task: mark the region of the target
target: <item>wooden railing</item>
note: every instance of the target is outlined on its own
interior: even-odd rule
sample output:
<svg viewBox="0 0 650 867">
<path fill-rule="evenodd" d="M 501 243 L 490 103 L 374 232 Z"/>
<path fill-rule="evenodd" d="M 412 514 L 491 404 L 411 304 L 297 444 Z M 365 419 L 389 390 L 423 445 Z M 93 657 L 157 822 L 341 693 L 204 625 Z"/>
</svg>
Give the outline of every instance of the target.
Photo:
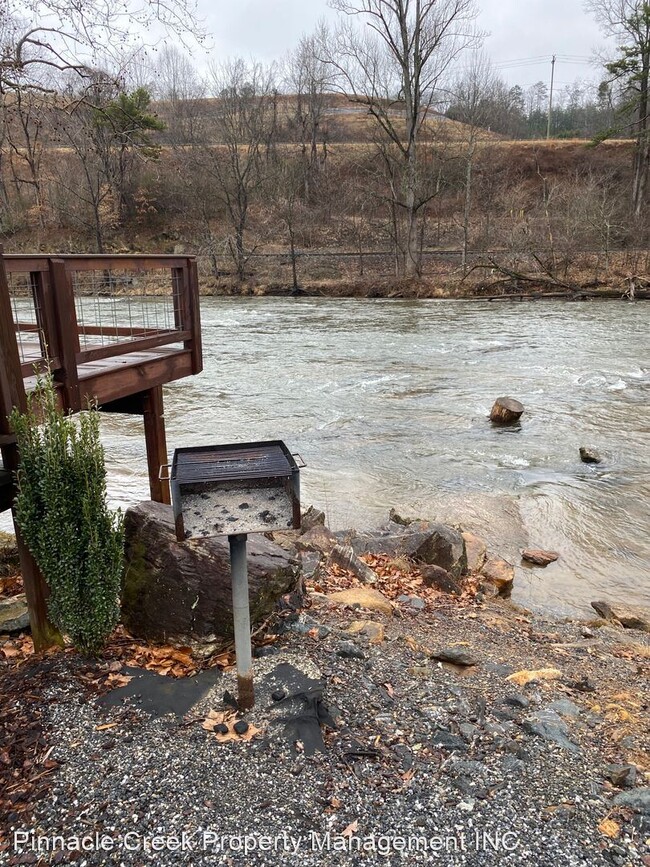
<svg viewBox="0 0 650 867">
<path fill-rule="evenodd" d="M 77 411 L 88 394 L 79 386 L 80 378 L 91 377 L 94 371 L 83 367 L 92 363 L 120 357 L 155 349 L 177 350 L 190 358 L 190 365 L 184 364 L 181 375 L 200 372 L 202 364 L 197 272 L 195 260 L 191 257 L 135 255 L 121 256 L 82 256 L 6 255 L 2 258 L 7 279 L 1 291 L 8 292 L 23 378 L 28 378 L 49 366 L 60 389 L 63 405 Z"/>
</svg>

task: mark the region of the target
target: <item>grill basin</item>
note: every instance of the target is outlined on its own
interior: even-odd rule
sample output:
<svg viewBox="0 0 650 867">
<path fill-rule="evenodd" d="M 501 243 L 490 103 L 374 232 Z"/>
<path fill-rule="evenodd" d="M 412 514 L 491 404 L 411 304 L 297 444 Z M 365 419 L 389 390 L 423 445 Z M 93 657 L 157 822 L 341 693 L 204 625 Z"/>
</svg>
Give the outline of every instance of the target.
<svg viewBox="0 0 650 867">
<path fill-rule="evenodd" d="M 219 535 L 232 535 L 300 528 L 300 504 L 299 467 L 283 441 L 276 441 L 181 448 L 175 451 L 171 471 L 170 480 L 177 536 L 178 540 Z"/>
</svg>

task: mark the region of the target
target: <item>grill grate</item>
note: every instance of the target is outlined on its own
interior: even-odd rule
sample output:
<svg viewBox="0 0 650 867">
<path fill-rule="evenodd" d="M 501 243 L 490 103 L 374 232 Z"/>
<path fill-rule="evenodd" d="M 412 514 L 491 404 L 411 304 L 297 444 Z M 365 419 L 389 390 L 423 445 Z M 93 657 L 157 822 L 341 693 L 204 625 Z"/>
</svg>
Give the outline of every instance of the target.
<svg viewBox="0 0 650 867">
<path fill-rule="evenodd" d="M 277 442 L 183 449 L 176 450 L 172 472 L 172 480 L 182 484 L 197 482 L 208 482 L 243 481 L 251 479 L 265 479 L 289 477 L 297 467 L 293 457 L 281 441 Z"/>
</svg>

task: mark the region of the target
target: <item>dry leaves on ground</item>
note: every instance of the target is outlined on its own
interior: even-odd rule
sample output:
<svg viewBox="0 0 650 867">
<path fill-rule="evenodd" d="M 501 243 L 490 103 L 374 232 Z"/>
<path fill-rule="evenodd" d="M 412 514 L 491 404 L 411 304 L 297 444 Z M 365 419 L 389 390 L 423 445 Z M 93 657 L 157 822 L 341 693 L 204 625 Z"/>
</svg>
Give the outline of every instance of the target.
<svg viewBox="0 0 650 867">
<path fill-rule="evenodd" d="M 402 595 L 418 596 L 426 601 L 433 602 L 450 598 L 448 594 L 426 584 L 421 573 L 416 564 L 403 557 L 395 559 L 387 555 L 364 554 L 359 558 L 376 573 L 378 579 L 373 588 L 392 600 Z M 353 573 L 337 565 L 331 565 L 319 575 L 318 579 L 308 588 L 317 592 L 329 593 L 364 586 Z M 455 604 L 463 603 L 473 598 L 477 589 L 475 576 L 469 575 L 463 581 L 463 593 L 453 598 Z"/>
<path fill-rule="evenodd" d="M 537 670 L 522 670 L 509 675 L 505 680 L 513 682 L 522 687 L 534 681 L 548 681 L 557 680 L 562 677 L 562 672 L 554 668 L 545 668 Z"/>
<path fill-rule="evenodd" d="M 216 739 L 220 743 L 237 742 L 247 742 L 253 739 L 261 730 L 249 722 L 247 731 L 243 734 L 239 734 L 234 730 L 234 726 L 237 721 L 237 715 L 235 711 L 227 711 L 221 712 L 210 710 L 206 716 L 202 723 L 202 728 L 213 733 Z M 219 725 L 225 725 L 228 729 L 228 733 L 219 733 L 214 730 Z"/>
</svg>

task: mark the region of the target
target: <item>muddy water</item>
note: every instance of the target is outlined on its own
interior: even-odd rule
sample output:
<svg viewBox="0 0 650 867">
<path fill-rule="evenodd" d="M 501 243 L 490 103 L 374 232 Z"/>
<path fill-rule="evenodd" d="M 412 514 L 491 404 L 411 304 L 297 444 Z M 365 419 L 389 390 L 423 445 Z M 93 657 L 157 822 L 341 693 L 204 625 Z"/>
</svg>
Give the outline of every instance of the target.
<svg viewBox="0 0 650 867">
<path fill-rule="evenodd" d="M 302 475 L 303 500 L 324 508 L 333 527 L 368 526 L 384 520 L 391 505 L 406 513 L 461 523 L 483 535 L 497 551 L 517 563 L 516 598 L 523 604 L 568 613 L 587 613 L 591 599 L 606 597 L 650 604 L 650 304 L 574 303 L 504 304 L 438 301 L 419 302 L 293 299 L 202 299 L 205 370 L 201 376 L 165 388 L 170 455 L 175 446 L 273 438 L 282 438 L 309 463 Z M 147 495 L 141 421 L 111 416 L 103 421 L 113 501 L 127 504 Z M 495 396 L 513 395 L 527 406 L 519 428 L 496 429 L 485 419 Z M 559 550 L 560 560 L 544 570 L 522 568 L 518 551 L 528 545 Z M 581 444 L 596 447 L 606 459 L 600 466 L 584 466 L 577 455 Z"/>
</svg>

